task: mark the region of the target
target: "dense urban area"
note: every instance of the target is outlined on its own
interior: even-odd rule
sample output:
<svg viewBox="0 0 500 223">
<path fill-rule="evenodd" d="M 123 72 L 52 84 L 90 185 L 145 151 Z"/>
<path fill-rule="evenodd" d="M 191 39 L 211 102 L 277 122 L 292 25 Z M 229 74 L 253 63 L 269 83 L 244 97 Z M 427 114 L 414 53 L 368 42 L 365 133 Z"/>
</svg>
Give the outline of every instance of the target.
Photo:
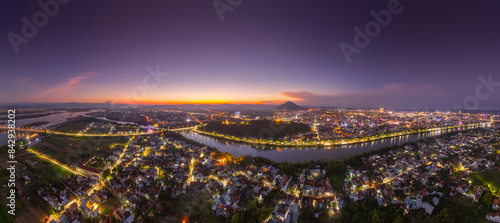
<svg viewBox="0 0 500 223">
<path fill-rule="evenodd" d="M 500 192 L 500 129 L 493 127 L 499 118 L 490 114 L 441 111 L 386 111 L 382 108 L 377 110 L 320 109 L 227 111 L 202 110 L 184 111 L 157 109 L 70 110 L 24 109 L 18 119 L 41 118 L 68 112 L 78 114 L 61 123 L 42 128 L 50 122 L 36 122 L 17 127 L 17 207 L 15 216 L 8 215 L 2 206 L 0 222 L 48 222 L 52 223 L 99 222 L 271 222 L 500 222 L 498 209 Z M 259 156 L 236 156 L 184 137 L 181 132 L 192 131 L 223 140 L 252 144 L 268 145 L 270 149 L 278 149 L 272 146 L 287 146 L 297 149 L 311 145 L 318 149 L 336 149 L 335 145 L 364 142 L 394 136 L 455 128 L 449 133 L 366 152 L 339 160 L 325 159 L 297 162 L 277 162 Z M 5 161 L 1 165 L 2 194 L 6 194 L 9 171 Z M 5 145 L 1 150 L 2 158 L 7 156 Z"/>
</svg>

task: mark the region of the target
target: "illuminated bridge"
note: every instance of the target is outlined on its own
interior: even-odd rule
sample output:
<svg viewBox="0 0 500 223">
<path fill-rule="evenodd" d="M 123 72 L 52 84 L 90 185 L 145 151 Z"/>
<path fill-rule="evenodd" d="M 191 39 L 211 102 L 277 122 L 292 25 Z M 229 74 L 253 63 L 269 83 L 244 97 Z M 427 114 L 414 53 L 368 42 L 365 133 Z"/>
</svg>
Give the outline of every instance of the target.
<svg viewBox="0 0 500 223">
<path fill-rule="evenodd" d="M 117 136 L 115 137 L 124 136 L 133 136 L 150 135 L 158 133 L 164 130 L 173 131 L 183 131 L 193 129 L 197 127 L 198 126 L 190 126 L 192 127 L 187 127 L 171 129 L 162 129 L 154 130 L 150 132 L 131 133 L 117 134 L 98 134 L 76 133 L 70 133 L 54 131 L 50 130 L 36 129 L 16 128 L 14 129 L 16 132 L 16 136 L 25 136 L 30 134 L 28 133 L 48 133 L 56 135 L 77 136 L 87 136 L 92 137 L 101 136 L 110 137 Z M 9 129 L 10 128 L 4 126 L 0 126 L 0 131 L 2 131 L 2 129 L 5 134 Z"/>
<path fill-rule="evenodd" d="M 497 116 L 491 116 L 491 121 L 494 122 L 500 122 L 500 115 L 495 115 Z"/>
</svg>

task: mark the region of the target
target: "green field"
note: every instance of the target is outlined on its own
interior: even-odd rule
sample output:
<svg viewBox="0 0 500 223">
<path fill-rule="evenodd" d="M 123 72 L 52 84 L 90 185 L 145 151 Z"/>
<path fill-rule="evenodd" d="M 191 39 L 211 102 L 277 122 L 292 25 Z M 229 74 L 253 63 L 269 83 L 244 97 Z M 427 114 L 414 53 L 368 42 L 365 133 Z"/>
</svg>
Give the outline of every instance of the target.
<svg viewBox="0 0 500 223">
<path fill-rule="evenodd" d="M 492 169 L 476 174 L 477 178 L 482 181 L 485 185 L 489 187 L 489 188 L 493 194 L 498 195 L 500 192 L 500 172 Z"/>
<path fill-rule="evenodd" d="M 330 179 L 330 183 L 333 188 L 337 191 L 341 191 L 344 183 L 344 178 L 345 180 L 346 175 L 340 172 L 333 172 L 328 176 Z"/>
<path fill-rule="evenodd" d="M 6 211 L 8 211 L 6 206 L 4 205 L 6 204 L 1 204 L 0 207 L 0 222 L 5 223 L 3 222 L 8 223 L 14 222 L 14 218 L 13 220 L 12 215 L 8 214 L 8 212 Z"/>
<path fill-rule="evenodd" d="M 48 156 L 66 164 L 73 164 L 87 158 L 91 154 L 99 157 L 100 156 L 108 153 L 112 145 L 119 144 L 125 146 L 129 139 L 129 137 L 85 137 L 63 136 L 54 135 L 47 137 L 41 142 L 34 146 L 32 149 L 39 151 Z"/>
<path fill-rule="evenodd" d="M 96 118 L 79 116 L 80 117 L 75 118 L 64 123 L 52 130 L 55 131 L 73 133 L 77 133 L 78 131 L 83 129 L 89 123 L 98 121 L 102 122 L 102 120 Z"/>
<path fill-rule="evenodd" d="M 50 181 L 57 181 L 63 178 L 69 177 L 72 173 L 61 167 L 55 164 L 51 164 L 49 165 L 43 169 L 43 172 L 41 173 L 44 179 L 46 179 Z"/>
</svg>

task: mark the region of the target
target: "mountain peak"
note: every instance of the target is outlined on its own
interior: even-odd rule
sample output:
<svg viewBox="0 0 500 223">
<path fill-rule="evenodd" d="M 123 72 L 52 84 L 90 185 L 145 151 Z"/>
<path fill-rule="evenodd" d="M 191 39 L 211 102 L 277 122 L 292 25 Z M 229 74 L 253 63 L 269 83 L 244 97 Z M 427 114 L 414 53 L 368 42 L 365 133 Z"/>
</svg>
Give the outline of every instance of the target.
<svg viewBox="0 0 500 223">
<path fill-rule="evenodd" d="M 297 104 L 294 103 L 290 101 L 288 101 L 283 104 L 277 107 L 276 109 L 281 110 L 307 110 L 307 109 L 297 105 Z"/>
</svg>

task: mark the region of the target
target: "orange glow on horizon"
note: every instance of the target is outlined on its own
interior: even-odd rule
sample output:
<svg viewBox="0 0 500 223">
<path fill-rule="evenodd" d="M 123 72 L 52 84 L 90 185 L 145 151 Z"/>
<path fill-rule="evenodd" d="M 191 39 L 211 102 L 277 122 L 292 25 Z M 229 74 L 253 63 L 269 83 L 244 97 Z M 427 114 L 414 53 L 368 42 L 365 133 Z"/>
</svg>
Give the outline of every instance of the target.
<svg viewBox="0 0 500 223">
<path fill-rule="evenodd" d="M 94 100 L 83 100 L 73 101 L 71 102 L 84 103 L 108 103 L 115 104 L 115 103 L 119 104 L 142 105 L 182 105 L 186 104 L 197 105 L 209 105 L 232 104 L 242 104 L 265 105 L 267 104 L 272 105 L 279 105 L 284 103 L 288 101 L 296 102 L 302 100 L 292 99 L 284 100 L 280 99 L 276 100 L 223 100 L 225 99 L 219 100 L 180 100 L 176 101 L 162 100 L 150 100 L 136 101 L 132 100 L 124 101 L 114 101 L 108 102 L 101 99 L 96 99 Z M 60 101 L 54 102 L 46 101 L 42 103 L 68 103 L 70 102 Z"/>
<path fill-rule="evenodd" d="M 119 104 L 142 105 L 181 105 L 185 104 L 200 105 L 209 104 L 207 105 L 228 104 L 245 104 L 264 105 L 268 104 L 273 105 L 277 105 L 282 104 L 287 101 L 302 101 L 301 99 L 280 94 L 271 93 L 267 94 L 241 93 L 231 91 L 227 92 L 209 92 L 205 91 L 197 92 L 178 92 L 174 94 L 167 94 L 156 92 L 151 92 L 143 97 L 136 98 L 129 95 L 121 96 L 113 92 L 99 93 L 97 91 L 84 95 L 78 95 L 78 98 L 67 96 L 50 100 L 38 100 L 37 103 L 67 103 L 71 102 L 82 103 L 98 103 Z M 103 99 L 103 94 L 107 96 Z"/>
<path fill-rule="evenodd" d="M 158 101 L 152 100 L 150 101 L 146 100 L 144 101 L 127 101 L 111 102 L 121 104 L 154 105 L 181 105 L 185 104 L 200 105 L 208 105 L 231 104 L 248 104 L 263 105 L 267 104 L 274 105 L 278 105 L 286 102 L 287 101 L 297 101 L 295 100 L 278 100 L 256 101 L 241 101 L 219 100 L 202 100 L 180 101 Z M 105 103 L 101 100 L 90 100 L 88 101 L 83 101 L 78 103 Z M 63 101 L 59 103 L 64 103 Z"/>
<path fill-rule="evenodd" d="M 265 101 L 267 102 L 259 101 L 237 101 L 217 100 L 197 100 L 193 101 L 148 101 L 136 102 L 136 104 L 171 104 L 175 105 L 190 104 L 197 104 L 195 105 L 204 104 L 278 104 L 286 102 L 284 101 L 279 100 L 273 101 Z"/>
</svg>

